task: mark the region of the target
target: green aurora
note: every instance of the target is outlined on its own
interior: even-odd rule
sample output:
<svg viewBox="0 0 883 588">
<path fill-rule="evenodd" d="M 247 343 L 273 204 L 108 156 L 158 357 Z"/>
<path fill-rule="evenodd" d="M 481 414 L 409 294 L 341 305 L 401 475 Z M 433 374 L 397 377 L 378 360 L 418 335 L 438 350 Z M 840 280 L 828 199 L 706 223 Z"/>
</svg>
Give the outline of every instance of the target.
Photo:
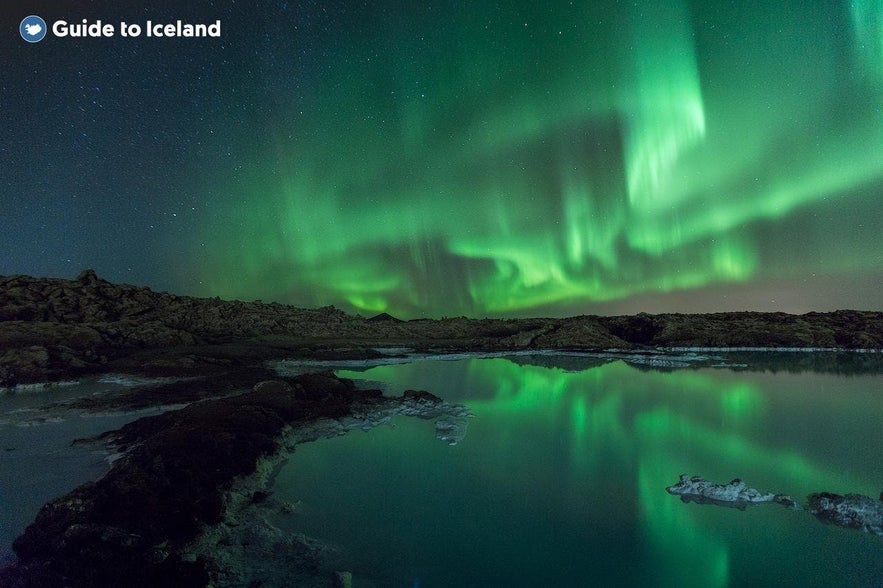
<svg viewBox="0 0 883 588">
<path fill-rule="evenodd" d="M 743 295 L 702 309 L 810 310 L 773 301 L 764 309 L 756 302 L 772 288 L 793 302 L 807 292 L 834 288 L 857 277 L 878 276 L 883 263 L 883 241 L 878 236 L 883 207 L 883 0 L 828 2 L 577 2 L 515 6 L 449 0 L 430 6 L 407 4 L 351 8 L 323 29 L 296 12 L 287 50 L 299 54 L 309 42 L 311 57 L 292 57 L 290 70 L 266 69 L 266 86 L 272 87 L 275 75 L 300 77 L 298 96 L 281 93 L 269 104 L 265 133 L 245 138 L 255 155 L 235 175 L 212 178 L 206 188 L 225 195 L 199 240 L 211 250 L 201 275 L 203 294 L 311 305 L 333 304 L 365 314 L 387 311 L 400 316 L 568 314 L 626 309 L 657 296 L 655 311 L 695 309 L 693 301 L 739 287 Z M 875 304 L 871 291 L 858 298 L 829 304 Z"/>
</svg>

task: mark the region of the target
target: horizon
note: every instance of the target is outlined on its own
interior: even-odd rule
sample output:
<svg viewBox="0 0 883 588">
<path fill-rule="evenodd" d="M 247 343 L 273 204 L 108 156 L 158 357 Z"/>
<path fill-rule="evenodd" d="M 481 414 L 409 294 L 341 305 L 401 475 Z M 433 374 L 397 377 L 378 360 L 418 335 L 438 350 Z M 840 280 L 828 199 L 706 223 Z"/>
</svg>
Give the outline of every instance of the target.
<svg viewBox="0 0 883 588">
<path fill-rule="evenodd" d="M 809 314 L 828 314 L 842 312 L 877 313 L 883 310 L 855 308 L 839 308 L 828 310 L 809 310 L 801 312 L 790 312 L 773 310 L 763 311 L 748 309 L 715 310 L 698 312 L 667 311 L 655 312 L 640 311 L 628 313 L 582 313 L 566 315 L 535 314 L 531 315 L 494 315 L 476 316 L 460 315 L 418 316 L 394 315 L 385 311 L 373 314 L 350 311 L 332 304 L 319 306 L 302 306 L 291 303 L 260 299 L 226 298 L 222 296 L 199 296 L 158 289 L 149 286 L 110 280 L 100 275 L 91 268 L 87 268 L 77 273 L 76 277 L 52 276 L 34 276 L 27 274 L 0 275 L 0 278 L 23 277 L 38 280 L 65 280 L 77 283 L 79 276 L 91 271 L 98 280 L 117 286 L 129 287 L 137 289 L 146 289 L 158 294 L 165 294 L 181 298 L 195 298 L 203 300 L 218 299 L 225 302 L 236 302 L 267 305 L 278 304 L 302 310 L 320 310 L 324 308 L 334 308 L 352 316 L 368 320 L 378 316 L 386 315 L 395 320 L 404 322 L 424 320 L 452 320 L 461 319 L 482 321 L 483 320 L 562 320 L 570 318 L 591 317 L 607 317 L 649 315 L 649 316 L 682 315 L 695 316 L 721 314 L 787 314 L 793 316 L 801 316 Z"/>
<path fill-rule="evenodd" d="M 49 2 L 8 3 L 0 12 L 12 24 L 34 13 L 45 19 L 221 23 L 219 38 L 53 38 L 30 44 L 11 32 L 0 38 L 8 63 L 0 93 L 6 116 L 7 146 L 0 147 L 4 231 L 0 232 L 0 275 L 21 274 L 72 279 L 86 266 L 103 278 L 181 295 L 276 302 L 307 309 L 330 305 L 361 316 L 514 318 L 729 312 L 828 312 L 845 309 L 879 310 L 883 277 L 883 41 L 878 3 L 823 0 L 748 7 L 722 2 L 577 2 L 559 6 L 444 0 L 429 6 L 378 2 L 369 7 L 268 3 L 252 7 L 201 1 L 183 7 L 167 1 L 136 10 L 101 0 L 84 9 L 61 9 Z"/>
</svg>

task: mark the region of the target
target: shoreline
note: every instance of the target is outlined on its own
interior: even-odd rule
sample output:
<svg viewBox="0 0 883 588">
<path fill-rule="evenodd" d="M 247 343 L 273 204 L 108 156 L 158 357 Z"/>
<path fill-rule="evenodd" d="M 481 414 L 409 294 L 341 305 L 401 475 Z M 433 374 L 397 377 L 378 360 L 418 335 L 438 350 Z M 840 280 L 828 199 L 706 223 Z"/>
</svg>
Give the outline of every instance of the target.
<svg viewBox="0 0 883 588">
<path fill-rule="evenodd" d="M 818 355 L 883 355 L 883 348 L 774 347 L 743 346 L 739 347 L 662 347 L 650 349 L 608 349 L 599 351 L 559 348 L 495 351 L 447 351 L 410 353 L 405 349 L 398 349 L 396 355 L 383 355 L 383 349 L 365 348 L 370 356 L 363 359 L 353 359 L 351 353 L 340 354 L 340 359 L 335 359 L 334 351 L 329 351 L 325 359 L 297 358 L 283 358 L 267 360 L 264 364 L 274 370 L 289 363 L 308 370 L 320 370 L 329 366 L 348 368 L 401 364 L 424 360 L 449 361 L 473 359 L 538 356 L 557 356 L 599 358 L 631 362 L 637 358 L 676 360 L 694 361 L 693 355 L 700 353 L 738 354 L 744 353 L 772 354 L 776 353 Z M 165 382 L 176 382 L 203 378 L 211 374 L 182 377 L 157 375 L 147 376 L 141 371 L 124 372 L 116 370 L 90 372 L 85 378 L 53 380 L 17 384 L 10 386 L 0 386 L 0 396 L 6 394 L 37 393 L 41 391 L 80 385 L 89 379 L 97 378 L 100 383 L 119 381 L 131 388 L 144 388 L 160 385 Z M 737 367 L 741 364 L 710 364 L 701 367 Z"/>
<path fill-rule="evenodd" d="M 398 413 L 430 418 L 467 418 L 471 413 L 463 407 L 448 404 L 426 392 L 405 391 L 401 397 L 384 397 L 379 390 L 359 390 L 351 381 L 320 373 L 258 382 L 249 393 L 189 403 L 186 407 L 139 419 L 96 438 L 120 454 L 105 475 L 43 505 L 33 523 L 12 544 L 18 560 L 0 571 L 0 581 L 4 586 L 21 587 L 56 585 L 163 585 L 205 586 L 224 574 L 243 573 L 241 568 L 210 558 L 220 542 L 228 545 L 246 509 L 266 498 L 277 468 L 297 444 L 381 425 Z M 218 585 L 240 585 L 236 579 Z"/>
<path fill-rule="evenodd" d="M 454 318 L 401 320 L 383 314 L 367 318 L 330 307 L 308 309 L 274 303 L 232 301 L 172 295 L 134 286 L 110 283 L 87 269 L 74 280 L 0 275 L 0 386 L 8 387 L 68 379 L 112 371 L 149 376 L 185 376 L 218 373 L 280 359 L 379 359 L 407 348 L 416 353 L 492 353 L 558 351 L 655 353 L 666 350 L 844 350 L 883 351 L 883 312 L 850 310 L 800 314 L 743 311 L 702 314 L 641 314 L 625 316 L 584 315 L 565 318 Z"/>
<path fill-rule="evenodd" d="M 284 586 L 338 586 L 337 576 L 351 573 L 333 568 L 328 545 L 300 533 L 288 533 L 281 531 L 268 520 L 272 515 L 290 515 L 297 507 L 276 500 L 273 496 L 276 476 L 299 445 L 345 435 L 356 430 L 366 431 L 389 424 L 392 418 L 400 415 L 425 419 L 467 419 L 474 415 L 463 406 L 450 404 L 428 393 L 420 392 L 385 399 L 384 403 L 339 419 L 321 419 L 295 427 L 288 427 L 280 434 L 280 450 L 260 459 L 253 474 L 237 479 L 225 493 L 227 508 L 224 520 L 214 525 L 204 528 L 196 538 L 182 549 L 182 558 L 190 561 L 211 560 L 211 586 L 218 588 L 231 588 L 248 585 L 274 586 L 266 571 L 287 568 Z M 437 428 L 436 439 L 450 443 Z"/>
</svg>

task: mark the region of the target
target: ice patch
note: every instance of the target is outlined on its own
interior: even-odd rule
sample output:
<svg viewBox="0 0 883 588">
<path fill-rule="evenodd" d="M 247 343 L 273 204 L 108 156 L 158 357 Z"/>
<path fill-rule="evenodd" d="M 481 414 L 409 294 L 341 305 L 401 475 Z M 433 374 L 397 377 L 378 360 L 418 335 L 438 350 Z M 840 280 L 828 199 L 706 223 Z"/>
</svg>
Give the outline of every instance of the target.
<svg viewBox="0 0 883 588">
<path fill-rule="evenodd" d="M 128 388 L 157 384 L 162 384 L 174 382 L 180 380 L 180 378 L 162 377 L 149 378 L 126 374 L 116 374 L 112 373 L 103 375 L 97 381 L 103 384 L 113 384 Z"/>
<path fill-rule="evenodd" d="M 32 383 L 28 384 L 20 384 L 10 387 L 0 387 L 0 395 L 7 394 L 14 394 L 24 392 L 28 392 L 39 391 L 51 388 L 72 386 L 80 384 L 80 381 L 72 380 L 65 380 L 66 381 Z"/>
</svg>

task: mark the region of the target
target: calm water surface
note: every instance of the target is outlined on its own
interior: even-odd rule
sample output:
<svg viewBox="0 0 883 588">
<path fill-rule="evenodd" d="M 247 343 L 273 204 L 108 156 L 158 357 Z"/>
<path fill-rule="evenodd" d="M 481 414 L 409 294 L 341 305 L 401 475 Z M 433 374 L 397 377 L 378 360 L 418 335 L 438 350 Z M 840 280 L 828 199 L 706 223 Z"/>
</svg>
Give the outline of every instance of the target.
<svg viewBox="0 0 883 588">
<path fill-rule="evenodd" d="M 136 419 L 160 411 L 144 410 L 136 412 L 93 415 L 68 410 L 63 403 L 48 409 L 50 404 L 129 388 L 129 382 L 109 377 L 89 379 L 79 384 L 13 392 L 0 391 L 0 566 L 13 561 L 12 543 L 34 519 L 43 504 L 68 492 L 80 484 L 100 478 L 109 470 L 108 453 L 103 444 L 70 445 L 74 439 L 92 437 L 108 430 L 116 429 Z"/>
<path fill-rule="evenodd" d="M 854 492 L 877 497 L 883 489 L 883 372 L 852 375 L 714 369 L 651 371 L 616 361 L 523 358 L 417 362 L 338 374 L 386 387 L 393 394 L 408 388 L 426 389 L 473 409 L 466 438 L 454 447 L 435 440 L 433 423 L 399 416 L 394 426 L 299 446 L 276 480 L 277 496 L 300 504 L 300 513 L 278 523 L 337 546 L 341 564 L 355 573 L 355 586 L 591 586 L 598 585 L 709 586 L 883 586 L 883 537 L 822 525 L 810 514 L 762 504 L 744 511 L 682 502 L 664 491 L 682 473 L 698 474 L 720 483 L 739 477 L 760 490 L 789 493 L 802 500 L 813 491 Z"/>
</svg>

